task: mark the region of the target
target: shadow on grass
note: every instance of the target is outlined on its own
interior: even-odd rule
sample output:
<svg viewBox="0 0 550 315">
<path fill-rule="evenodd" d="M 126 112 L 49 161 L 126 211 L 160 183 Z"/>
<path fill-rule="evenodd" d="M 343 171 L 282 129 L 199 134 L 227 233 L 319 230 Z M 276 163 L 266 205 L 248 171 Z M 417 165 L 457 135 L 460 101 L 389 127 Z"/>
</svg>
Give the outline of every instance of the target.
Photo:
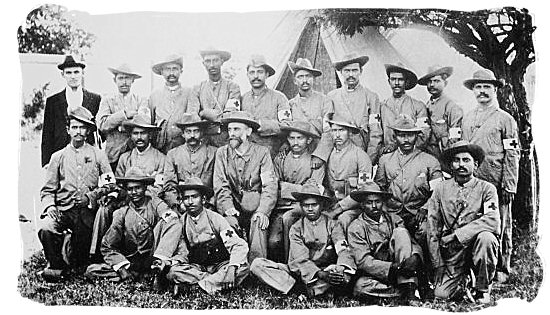
<svg viewBox="0 0 550 315">
<path fill-rule="evenodd" d="M 77 277 L 58 283 L 46 283 L 36 274 L 47 265 L 42 252 L 38 252 L 23 263 L 21 273 L 18 280 L 18 290 L 23 297 L 48 305 L 119 306 L 125 307 L 191 309 L 197 310 L 206 309 L 303 309 L 356 307 L 365 305 L 398 306 L 394 300 L 384 299 L 356 299 L 346 296 L 330 295 L 308 300 L 304 295 L 297 293 L 283 295 L 257 282 L 251 276 L 244 282 L 243 286 L 228 293 L 209 295 L 197 288 L 192 290 L 184 296 L 174 299 L 170 292 L 158 293 L 151 290 L 151 282 L 147 280 L 130 283 L 115 283 L 104 280 L 92 281 Z M 525 234 L 517 243 L 512 263 L 513 271 L 507 284 L 496 286 L 493 291 L 493 302 L 490 306 L 495 306 L 497 301 L 502 298 L 520 298 L 531 302 L 536 297 L 542 281 L 543 274 L 541 261 L 535 251 L 538 241 L 537 235 Z M 411 301 L 411 306 L 458 312 L 478 310 L 487 307 L 479 304 L 460 303 L 434 300 L 436 301 Z"/>
</svg>

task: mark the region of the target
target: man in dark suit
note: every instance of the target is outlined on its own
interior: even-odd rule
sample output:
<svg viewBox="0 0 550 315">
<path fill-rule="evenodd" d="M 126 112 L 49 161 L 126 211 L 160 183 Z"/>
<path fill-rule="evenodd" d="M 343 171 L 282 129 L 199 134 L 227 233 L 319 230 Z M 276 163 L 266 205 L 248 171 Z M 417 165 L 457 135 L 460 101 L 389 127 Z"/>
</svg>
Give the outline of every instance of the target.
<svg viewBox="0 0 550 315">
<path fill-rule="evenodd" d="M 88 91 L 82 88 L 83 69 L 86 65 L 80 62 L 76 62 L 72 56 L 66 56 L 64 62 L 58 66 L 62 76 L 67 82 L 67 87 L 62 91 L 52 96 L 47 99 L 44 114 L 41 149 L 42 154 L 41 159 L 41 165 L 44 166 L 49 163 L 51 155 L 55 152 L 63 148 L 69 143 L 70 139 L 67 130 L 68 110 L 81 106 L 89 110 L 95 119 L 101 99 L 100 95 Z M 90 133 L 87 138 L 87 142 L 93 145 L 95 143 L 94 138 L 95 133 Z"/>
</svg>

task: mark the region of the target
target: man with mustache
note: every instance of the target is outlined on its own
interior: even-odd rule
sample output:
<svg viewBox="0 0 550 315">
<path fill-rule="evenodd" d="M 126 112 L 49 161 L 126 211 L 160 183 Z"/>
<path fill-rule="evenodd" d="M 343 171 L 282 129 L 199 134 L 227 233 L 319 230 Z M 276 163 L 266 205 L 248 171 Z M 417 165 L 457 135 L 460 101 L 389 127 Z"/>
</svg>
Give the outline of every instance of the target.
<svg viewBox="0 0 550 315">
<path fill-rule="evenodd" d="M 251 117 L 259 123 L 260 127 L 254 132 L 250 138 L 252 142 L 268 147 L 272 158 L 276 155 L 280 147 L 284 140 L 280 135 L 280 126 L 292 121 L 292 114 L 288 100 L 284 94 L 278 91 L 268 88 L 266 82 L 267 78 L 274 75 L 275 71 L 266 61 L 265 57 L 261 55 L 252 55 L 247 67 L 247 75 L 252 88 L 251 90 L 243 95 L 242 102 L 242 110 L 250 113 Z"/>
<path fill-rule="evenodd" d="M 379 96 L 360 83 L 360 77 L 363 72 L 363 68 L 370 58 L 356 53 L 352 53 L 345 56 L 342 61 L 334 63 L 335 69 L 340 72 L 343 79 L 343 83 L 342 87 L 329 92 L 327 96 L 334 106 L 333 110 L 326 111 L 342 118 L 351 123 L 359 128 L 359 132 L 350 135 L 350 141 L 357 146 L 367 152 L 371 161 L 376 161 L 378 147 L 382 139 L 382 135 L 379 115 L 380 111 Z M 326 161 L 333 148 L 333 143 L 329 127 L 324 132 L 317 148 L 313 154 L 313 167 L 319 167 Z"/>
<path fill-rule="evenodd" d="M 350 223 L 358 217 L 361 212 L 358 208 L 359 204 L 354 200 L 349 197 L 350 192 L 356 189 L 361 184 L 372 178 L 372 164 L 368 154 L 363 150 L 352 142 L 351 138 L 353 134 L 359 133 L 359 128 L 355 126 L 353 122 L 349 121 L 342 117 L 336 115 L 333 119 L 328 121 L 331 129 L 331 136 L 333 143 L 333 148 L 328 158 L 326 169 L 327 183 L 329 191 L 335 198 L 337 202 L 334 203 L 327 214 L 332 218 L 337 218 L 346 233 Z"/>
<path fill-rule="evenodd" d="M 414 299 L 418 281 L 418 277 L 422 262 L 422 251 L 420 247 L 411 237 L 404 225 L 403 219 L 394 213 L 387 212 L 385 202 L 391 195 L 372 182 L 367 182 L 355 191 L 351 192 L 351 198 L 361 203 L 362 214 L 349 226 L 348 238 L 350 247 L 357 265 L 357 272 L 361 275 L 357 280 L 354 289 L 354 295 L 359 296 L 390 297 L 400 297 L 403 303 Z"/>
<path fill-rule="evenodd" d="M 485 154 L 480 146 L 462 140 L 455 143 L 442 153 L 442 159 L 451 166 L 453 178 L 443 182 L 434 188 L 433 194 L 426 205 L 428 216 L 429 235 L 428 239 L 430 256 L 434 271 L 435 296 L 442 299 L 461 300 L 466 297 L 472 302 L 491 303 L 490 293 L 498 261 L 499 245 L 500 222 L 498 193 L 494 185 L 475 176 L 476 171 L 483 162 Z M 474 278 L 470 277 L 470 268 L 473 272 Z"/>
<path fill-rule="evenodd" d="M 277 205 L 274 211 L 274 219 L 271 225 L 269 235 L 269 246 L 271 253 L 281 255 L 272 255 L 273 260 L 282 261 L 286 261 L 289 248 L 289 231 L 292 224 L 298 220 L 303 214 L 298 201 L 293 198 L 292 193 L 299 191 L 306 182 L 312 181 L 322 186 L 325 174 L 325 168 L 311 169 L 311 147 L 314 140 L 319 138 L 319 135 L 311 124 L 306 121 L 292 121 L 289 126 L 282 126 L 281 129 L 287 136 L 287 141 L 290 148 L 290 152 L 283 156 L 278 155 L 274 160 L 274 167 L 279 183 L 279 191 Z M 281 242 L 285 250 L 281 250 L 279 245 Z"/>
<path fill-rule="evenodd" d="M 165 79 L 165 85 L 163 88 L 153 91 L 149 98 L 149 106 L 152 111 L 151 116 L 152 122 L 161 128 L 157 135 L 155 147 L 165 154 L 171 149 L 183 144 L 182 132 L 175 123 L 181 120 L 182 115 L 187 112 L 198 113 L 198 108 L 190 100 L 191 88 L 182 87 L 179 81 L 183 66 L 183 57 L 176 55 L 170 55 L 158 63 L 152 66 L 152 70 L 155 74 L 160 75 Z"/>
<path fill-rule="evenodd" d="M 123 122 L 131 119 L 138 114 L 138 111 L 150 115 L 150 109 L 148 108 L 147 100 L 131 92 L 131 87 L 135 79 L 141 78 L 140 74 L 134 73 L 128 64 L 122 64 L 120 66 L 108 69 L 114 76 L 113 80 L 117 87 L 117 92 L 103 97 L 99 106 L 97 118 L 99 128 L 106 136 L 105 151 L 113 170 L 115 172 L 120 155 L 130 149 L 129 140 L 129 136 L 125 131 L 122 125 Z"/>
<path fill-rule="evenodd" d="M 81 106 L 90 111 L 93 118 L 97 114 L 99 106 L 101 100 L 101 96 L 84 89 L 82 85 L 84 72 L 86 66 L 83 62 L 78 62 L 71 56 L 66 56 L 64 62 L 56 66 L 61 71 L 61 75 L 66 82 L 66 88 L 62 91 L 47 98 L 44 110 L 44 116 L 42 132 L 41 149 L 41 163 L 42 167 L 48 164 L 53 153 L 62 149 L 72 141 L 67 129 L 68 113 L 74 109 Z M 95 144 L 94 132 L 89 132 L 86 141 L 91 144 Z"/>
<path fill-rule="evenodd" d="M 229 144 L 218 148 L 215 159 L 213 180 L 218 212 L 223 215 L 235 230 L 244 229 L 243 237 L 248 239 L 250 249 L 248 257 L 249 263 L 258 257 L 267 258 L 267 236 L 271 213 L 277 201 L 277 182 L 268 148 L 249 141 L 250 136 L 254 130 L 260 129 L 260 124 L 254 120 L 248 112 L 240 111 L 229 112 L 227 117 L 222 118 L 222 123 L 227 126 L 229 137 Z"/>
<path fill-rule="evenodd" d="M 442 152 L 452 143 L 458 141 L 461 137 L 461 129 L 463 114 L 463 109 L 447 96 L 444 91 L 448 83 L 448 78 L 453 74 L 453 67 L 442 67 L 438 65 L 433 65 L 428 69 L 428 73 L 418 80 L 418 84 L 426 86 L 428 91 L 431 95 L 427 103 L 427 109 L 429 121 L 431 128 L 430 136 L 427 141 L 427 152 L 439 159 Z M 448 166 L 441 163 L 442 169 L 449 173 Z"/>
<path fill-rule="evenodd" d="M 68 112 L 67 130 L 72 140 L 65 148 L 54 153 L 48 166 L 44 185 L 40 192 L 43 211 L 41 216 L 44 220 L 38 232 L 38 236 L 44 250 L 44 254 L 48 264 L 40 275 L 47 281 L 56 281 L 69 276 L 71 268 L 76 268 L 77 272 L 83 267 L 88 266 L 92 229 L 98 196 L 97 189 L 101 174 L 114 178 L 105 153 L 86 142 L 87 137 L 96 127 L 91 113 L 83 107 L 76 107 Z M 68 259 L 62 255 L 64 238 L 68 230 L 71 230 L 70 245 L 72 252 Z"/>
<path fill-rule="evenodd" d="M 166 163 L 164 167 L 164 177 L 165 185 L 177 185 L 177 183 L 191 177 L 195 177 L 200 178 L 203 184 L 209 187 L 213 187 L 213 182 L 214 160 L 217 148 L 209 145 L 204 142 L 204 134 L 210 124 L 208 120 L 203 120 L 195 113 L 186 113 L 180 122 L 175 124 L 182 129 L 185 142 L 186 143 L 173 149 L 168 152 Z"/>
<path fill-rule="evenodd" d="M 299 201 L 303 217 L 292 226 L 289 233 L 290 241 L 290 250 L 288 264 L 275 262 L 264 258 L 257 258 L 251 265 L 251 272 L 263 282 L 286 295 L 294 286 L 297 278 L 306 287 L 307 295 L 311 297 L 319 296 L 331 290 L 345 290 L 354 273 L 355 265 L 341 226 L 336 221 L 331 219 L 323 212 L 332 200 L 329 196 L 323 195 L 316 184 L 307 183 L 298 191 L 292 192 L 293 198 Z"/>
<path fill-rule="evenodd" d="M 193 108 L 198 108 L 200 117 L 214 123 L 205 130 L 205 138 L 208 143 L 216 147 L 219 147 L 227 144 L 227 131 L 221 129 L 219 125 L 222 114 L 228 111 L 236 110 L 240 110 L 240 101 L 241 97 L 240 88 L 238 84 L 222 77 L 222 65 L 231 58 L 231 52 L 220 50 L 214 48 L 210 48 L 200 51 L 203 65 L 208 75 L 208 79 L 194 87 L 190 99 Z"/>
<path fill-rule="evenodd" d="M 169 210 L 168 206 L 158 198 L 152 197 L 146 194 L 148 184 L 152 185 L 155 179 L 145 174 L 141 168 L 131 166 L 122 177 L 116 177 L 117 183 L 123 185 L 128 197 L 128 203 L 115 211 L 112 223 L 103 238 L 101 244 L 101 253 L 105 262 L 88 266 L 86 276 L 90 278 L 104 278 L 119 281 L 137 280 L 146 274 L 151 272 L 151 265 L 154 259 L 165 259 L 171 256 L 177 247 L 177 243 L 169 240 L 181 238 L 182 224 L 178 219 L 162 219 L 162 215 Z"/>
<path fill-rule="evenodd" d="M 464 117 L 462 138 L 481 147 L 486 153 L 485 159 L 475 171 L 475 176 L 496 186 L 499 194 L 499 206 L 502 228 L 500 236 L 500 243 L 501 253 L 497 275 L 500 282 L 506 282 L 511 269 L 510 262 L 512 250 L 512 203 L 516 192 L 518 180 L 520 153 L 520 147 L 517 124 L 512 116 L 500 108 L 497 99 L 497 89 L 503 86 L 502 82 L 496 79 L 491 71 L 484 69 L 474 72 L 473 78 L 464 81 L 464 86 L 474 92 L 478 105 Z"/>
<path fill-rule="evenodd" d="M 426 142 L 429 137 L 430 131 L 430 126 L 428 123 L 428 115 L 426 105 L 406 94 L 406 91 L 415 87 L 417 83 L 417 77 L 414 72 L 406 68 L 401 64 L 394 65 L 390 64 L 385 65 L 389 85 L 392 90 L 392 95 L 387 99 L 383 101 L 380 107 L 380 115 L 383 128 L 383 146 L 379 155 L 391 152 L 396 149 L 396 144 L 393 135 L 393 131 L 391 127 L 401 115 L 407 115 L 414 121 L 417 127 L 421 128 L 421 133 L 418 134 L 416 145 L 418 149 L 424 150 L 426 146 Z"/>
</svg>

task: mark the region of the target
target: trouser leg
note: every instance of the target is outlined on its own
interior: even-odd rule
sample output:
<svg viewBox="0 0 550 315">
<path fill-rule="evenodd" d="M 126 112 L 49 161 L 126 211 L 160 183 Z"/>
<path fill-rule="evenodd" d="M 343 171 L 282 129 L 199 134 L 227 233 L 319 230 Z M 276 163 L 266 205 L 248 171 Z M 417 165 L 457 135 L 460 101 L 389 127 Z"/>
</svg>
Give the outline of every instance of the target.
<svg viewBox="0 0 550 315">
<path fill-rule="evenodd" d="M 198 280 L 198 285 L 205 291 L 210 294 L 212 294 L 218 291 L 222 290 L 222 282 L 226 275 L 228 267 L 228 260 L 217 265 L 207 267 L 207 273 L 205 277 L 199 281 Z M 235 287 L 239 286 L 249 274 L 249 265 L 246 263 L 237 267 L 235 274 Z"/>
<path fill-rule="evenodd" d="M 154 248 L 154 257 L 166 260 L 173 256 L 178 246 L 179 240 L 181 239 L 183 231 L 183 226 L 182 222 L 178 219 L 173 219 L 167 222 L 161 219 L 156 225 L 153 231 L 155 243 Z"/>
<path fill-rule="evenodd" d="M 63 237 L 64 239 L 63 231 L 68 225 L 67 218 L 62 211 L 60 221 L 55 221 L 48 217 L 44 218 L 41 224 L 42 225 L 38 232 L 38 236 L 44 250 L 45 257 L 48 262 L 48 267 L 52 269 L 63 269 L 67 268 L 67 264 L 63 259 L 62 253 Z"/>
<path fill-rule="evenodd" d="M 278 263 L 267 259 L 261 258 L 257 258 L 251 263 L 250 271 L 263 282 L 277 290 L 285 294 L 289 292 L 294 285 L 296 281 L 291 275 L 291 272 L 286 264 Z"/>
<path fill-rule="evenodd" d="M 110 207 L 101 206 L 97 211 L 95 217 L 92 230 L 92 236 L 90 250 L 90 255 L 101 255 L 100 251 L 102 239 L 105 234 L 109 228 L 112 222 L 113 214 L 114 210 Z"/>
<path fill-rule="evenodd" d="M 194 264 L 178 264 L 172 266 L 166 276 L 169 281 L 178 284 L 195 284 L 209 275 L 200 265 Z"/>
<path fill-rule="evenodd" d="M 510 265 L 511 261 L 512 247 L 512 219 L 511 203 L 505 204 L 499 201 L 499 207 L 501 222 L 500 245 L 500 255 L 498 265 L 498 269 L 508 274 L 510 273 L 511 266 Z"/>
<path fill-rule="evenodd" d="M 480 291 L 487 292 L 496 272 L 496 265 L 498 261 L 498 251 L 499 243 L 497 238 L 491 232 L 480 232 L 477 236 L 472 249 L 472 260 L 474 272 L 476 277 L 475 288 Z"/>
<path fill-rule="evenodd" d="M 291 226 L 296 222 L 302 217 L 302 211 L 299 205 L 296 203 L 291 210 L 286 211 L 283 216 L 282 220 L 283 226 L 283 234 L 284 252 L 285 256 L 284 258 L 284 262 L 288 262 L 288 255 L 290 246 L 289 233 Z"/>
<path fill-rule="evenodd" d="M 366 296 L 364 295 L 379 297 L 396 297 L 400 295 L 398 289 L 392 286 L 377 280 L 368 276 L 360 276 L 357 280 L 354 286 L 353 292 L 354 296 Z"/>
<path fill-rule="evenodd" d="M 249 219 L 249 235 L 248 233 L 249 241 L 249 250 L 248 259 L 249 263 L 253 262 L 257 257 L 263 258 L 267 258 L 267 237 L 268 229 L 261 229 L 259 225 L 259 220 L 253 221 Z"/>
<path fill-rule="evenodd" d="M 434 284 L 435 286 L 434 293 L 435 297 L 442 299 L 451 299 L 460 298 L 464 288 L 468 274 L 468 267 L 466 263 L 467 256 L 466 258 L 467 249 L 464 248 L 451 254 L 444 259 L 445 269 L 443 276 L 440 282 Z"/>
<path fill-rule="evenodd" d="M 393 232 L 390 241 L 390 250 L 394 253 L 394 262 L 400 263 L 411 256 L 413 253 L 413 244 L 411 238 L 407 229 L 399 227 L 396 227 Z M 397 284 L 406 283 L 417 283 L 417 277 L 406 278 L 401 276 L 397 278 Z"/>
<path fill-rule="evenodd" d="M 71 208 L 71 214 L 74 228 L 73 231 L 71 244 L 73 249 L 74 262 L 76 267 L 83 266 L 87 266 L 89 263 L 89 251 L 91 244 L 92 232 L 95 215 L 95 212 L 86 207 L 82 207 L 78 208 L 74 208 L 74 213 Z"/>
<path fill-rule="evenodd" d="M 284 212 L 276 208 L 272 213 L 270 217 L 269 225 L 268 230 L 268 245 L 267 258 L 277 262 L 283 262 L 285 258 L 284 252 L 283 237 L 283 218 Z"/>
</svg>

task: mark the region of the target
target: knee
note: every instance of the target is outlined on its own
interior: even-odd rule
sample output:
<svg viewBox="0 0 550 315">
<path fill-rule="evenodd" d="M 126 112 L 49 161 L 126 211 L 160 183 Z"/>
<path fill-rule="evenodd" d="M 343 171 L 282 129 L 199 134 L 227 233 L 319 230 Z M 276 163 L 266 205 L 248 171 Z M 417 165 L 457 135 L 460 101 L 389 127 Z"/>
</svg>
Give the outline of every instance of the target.
<svg viewBox="0 0 550 315">
<path fill-rule="evenodd" d="M 498 245 L 498 241 L 494 234 L 490 232 L 485 231 L 479 233 L 476 238 L 476 242 L 478 246 L 485 247 L 492 247 L 496 245 Z"/>
<path fill-rule="evenodd" d="M 436 286 L 434 290 L 434 296 L 439 299 L 442 299 L 447 300 L 452 296 L 452 292 L 449 289 L 449 288 L 441 286 Z"/>
<path fill-rule="evenodd" d="M 260 272 L 260 270 L 264 268 L 266 260 L 265 258 L 258 257 L 257 259 L 256 257 L 250 266 L 250 272 L 251 272 L 256 275 Z"/>
</svg>

